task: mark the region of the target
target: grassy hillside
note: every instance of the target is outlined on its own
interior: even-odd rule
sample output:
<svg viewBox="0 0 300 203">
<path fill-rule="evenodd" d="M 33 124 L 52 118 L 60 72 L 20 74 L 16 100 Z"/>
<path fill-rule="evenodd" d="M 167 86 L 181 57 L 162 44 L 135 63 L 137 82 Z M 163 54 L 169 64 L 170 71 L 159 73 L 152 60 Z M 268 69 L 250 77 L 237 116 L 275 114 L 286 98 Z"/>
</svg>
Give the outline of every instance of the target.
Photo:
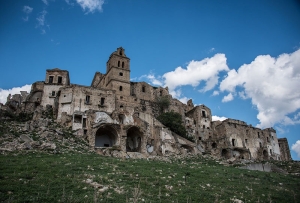
<svg viewBox="0 0 300 203">
<path fill-rule="evenodd" d="M 202 157 L 198 157 L 181 160 L 172 160 L 168 162 L 148 160 L 119 159 L 101 156 L 93 153 L 83 154 L 79 153 L 51 154 L 40 152 L 24 152 L 22 153 L 10 153 L 0 156 L 0 202 L 7 202 L 154 202 L 236 202 L 240 201 L 245 202 L 299 202 L 300 196 L 300 177 L 296 176 L 245 170 L 221 165 L 216 161 Z"/>
</svg>

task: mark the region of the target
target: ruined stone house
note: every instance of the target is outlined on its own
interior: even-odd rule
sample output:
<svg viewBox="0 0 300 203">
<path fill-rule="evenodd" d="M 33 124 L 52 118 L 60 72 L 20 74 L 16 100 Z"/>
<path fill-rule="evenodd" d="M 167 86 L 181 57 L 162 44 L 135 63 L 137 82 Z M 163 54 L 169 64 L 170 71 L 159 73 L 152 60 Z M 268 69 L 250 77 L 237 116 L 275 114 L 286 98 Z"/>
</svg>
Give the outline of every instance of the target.
<svg viewBox="0 0 300 203">
<path fill-rule="evenodd" d="M 9 98 L 8 102 L 14 110 L 22 103 L 22 111 L 33 111 L 37 108 L 51 106 L 53 110 L 53 114 L 57 122 L 76 130 L 77 135 L 88 141 L 91 147 L 99 151 L 113 146 L 125 152 L 138 152 L 146 154 L 159 155 L 195 153 L 210 153 L 216 156 L 228 159 L 234 157 L 238 159 L 250 159 L 255 160 L 259 159 L 290 160 L 291 158 L 286 138 L 278 140 L 275 130 L 271 128 L 263 129 L 256 128 L 246 124 L 245 122 L 232 119 L 228 119 L 222 122 L 218 121 L 213 122 L 211 110 L 205 105 L 194 106 L 192 99 L 185 104 L 174 98 L 169 93 L 167 87 L 154 87 L 144 82 L 130 82 L 130 59 L 126 56 L 124 48 L 120 47 L 110 55 L 106 65 L 106 73 L 96 72 L 90 86 L 79 85 L 70 83 L 69 71 L 56 68 L 47 70 L 45 81 L 34 82 L 29 96 L 22 92 L 22 96 L 14 98 Z M 156 119 L 160 111 L 158 104 L 159 98 L 168 98 L 170 102 L 168 108 L 162 111 L 173 111 L 180 114 L 190 137 L 195 140 L 192 142 L 172 132 Z"/>
</svg>

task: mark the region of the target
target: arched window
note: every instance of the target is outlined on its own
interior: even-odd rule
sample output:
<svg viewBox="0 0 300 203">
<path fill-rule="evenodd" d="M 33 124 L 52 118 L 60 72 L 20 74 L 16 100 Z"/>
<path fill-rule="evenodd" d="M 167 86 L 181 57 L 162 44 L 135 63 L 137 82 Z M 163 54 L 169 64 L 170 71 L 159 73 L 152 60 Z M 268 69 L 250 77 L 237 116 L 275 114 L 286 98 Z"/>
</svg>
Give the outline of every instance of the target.
<svg viewBox="0 0 300 203">
<path fill-rule="evenodd" d="M 124 62 L 122 62 L 122 68 L 124 68 Z"/>
<path fill-rule="evenodd" d="M 119 90 L 122 91 L 123 89 L 122 85 L 121 87 L 120 85 Z"/>
<path fill-rule="evenodd" d="M 120 61 L 118 61 L 118 67 L 120 67 Z"/>
</svg>

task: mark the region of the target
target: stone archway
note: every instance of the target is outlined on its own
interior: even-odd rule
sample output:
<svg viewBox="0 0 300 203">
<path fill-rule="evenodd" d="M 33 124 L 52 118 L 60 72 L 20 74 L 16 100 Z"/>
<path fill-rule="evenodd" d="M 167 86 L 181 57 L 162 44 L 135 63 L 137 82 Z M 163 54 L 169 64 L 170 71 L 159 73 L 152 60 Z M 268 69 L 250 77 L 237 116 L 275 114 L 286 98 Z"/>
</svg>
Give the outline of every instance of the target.
<svg viewBox="0 0 300 203">
<path fill-rule="evenodd" d="M 97 131 L 95 137 L 95 147 L 111 147 L 116 144 L 117 139 L 118 135 L 116 130 L 113 127 L 109 126 L 101 126 Z"/>
<path fill-rule="evenodd" d="M 138 127 L 132 126 L 134 127 L 130 127 L 127 131 L 126 149 L 126 152 L 141 152 L 142 141 L 142 137 L 143 135 L 141 131 L 140 131 Z"/>
<path fill-rule="evenodd" d="M 231 152 L 227 149 L 222 149 L 221 153 L 221 157 L 227 159 L 229 159 L 231 156 Z"/>
<path fill-rule="evenodd" d="M 263 158 L 264 160 L 268 160 L 268 152 L 265 150 L 263 150 Z"/>
</svg>

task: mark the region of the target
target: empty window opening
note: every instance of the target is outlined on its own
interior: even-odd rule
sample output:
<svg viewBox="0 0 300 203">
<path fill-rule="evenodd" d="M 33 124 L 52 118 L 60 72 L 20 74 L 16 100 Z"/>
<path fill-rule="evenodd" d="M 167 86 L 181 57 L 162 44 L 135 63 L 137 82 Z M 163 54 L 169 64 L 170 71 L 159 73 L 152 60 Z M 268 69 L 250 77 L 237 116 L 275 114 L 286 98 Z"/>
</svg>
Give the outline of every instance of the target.
<svg viewBox="0 0 300 203">
<path fill-rule="evenodd" d="M 209 136 L 209 140 L 210 139 L 213 137 Z"/>
<path fill-rule="evenodd" d="M 142 86 L 142 92 L 145 92 L 145 86 Z"/>
<path fill-rule="evenodd" d="M 120 99 L 123 99 L 123 96 L 120 96 Z"/>
<path fill-rule="evenodd" d="M 272 150 L 270 148 L 270 155 L 272 155 Z"/>
<path fill-rule="evenodd" d="M 217 144 L 215 143 L 213 143 L 212 146 L 212 148 L 217 148 Z"/>
<path fill-rule="evenodd" d="M 88 104 L 90 104 L 90 96 L 88 95 L 86 95 L 85 103 Z"/>
<path fill-rule="evenodd" d="M 162 90 L 160 90 L 160 96 L 162 96 Z"/>
<path fill-rule="evenodd" d="M 82 115 L 74 115 L 74 123 L 81 123 L 82 121 Z"/>
<path fill-rule="evenodd" d="M 62 84 L 62 77 L 60 76 L 58 76 L 58 84 Z"/>
<path fill-rule="evenodd" d="M 87 135 L 87 130 L 85 129 L 84 131 L 84 135 Z"/>
<path fill-rule="evenodd" d="M 269 137 L 267 137 L 267 142 L 269 142 Z"/>
<path fill-rule="evenodd" d="M 207 129 L 210 129 L 208 126 Z"/>
<path fill-rule="evenodd" d="M 55 91 L 52 91 L 51 96 L 55 96 Z"/>
<path fill-rule="evenodd" d="M 235 146 L 235 139 L 232 139 L 232 146 Z"/>
<path fill-rule="evenodd" d="M 124 68 L 124 62 L 122 62 L 122 68 Z"/>
<path fill-rule="evenodd" d="M 203 125 L 203 129 L 205 129 L 205 125 Z"/>
<path fill-rule="evenodd" d="M 86 118 L 83 118 L 83 128 L 86 128 Z"/>
<path fill-rule="evenodd" d="M 121 85 L 119 88 L 119 91 L 122 91 L 123 89 L 123 87 Z"/>
<path fill-rule="evenodd" d="M 104 147 L 109 147 L 111 145 L 108 144 L 104 144 Z"/>
<path fill-rule="evenodd" d="M 196 120 L 195 119 L 193 123 L 194 123 L 195 126 L 196 124 Z"/>
<path fill-rule="evenodd" d="M 249 143 L 248 142 L 247 138 L 246 140 L 245 138 L 245 144 Z"/>
<path fill-rule="evenodd" d="M 199 140 L 202 140 L 202 137 L 199 137 Z"/>
<path fill-rule="evenodd" d="M 260 141 L 259 144 L 260 148 L 262 148 L 262 143 Z"/>
<path fill-rule="evenodd" d="M 123 73 L 121 72 L 120 71 L 119 76 L 123 76 Z"/>
<path fill-rule="evenodd" d="M 120 61 L 118 61 L 118 67 L 120 67 Z"/>
<path fill-rule="evenodd" d="M 100 103 L 100 105 L 104 105 L 105 101 L 105 98 L 101 98 Z"/>
<path fill-rule="evenodd" d="M 123 54 L 121 49 L 120 52 L 121 57 Z"/>
<path fill-rule="evenodd" d="M 120 108 L 123 108 L 123 105 L 120 105 Z"/>
<path fill-rule="evenodd" d="M 52 84 L 53 82 L 54 76 L 49 76 L 49 83 Z"/>
<path fill-rule="evenodd" d="M 206 112 L 202 110 L 202 117 L 206 117 Z"/>
<path fill-rule="evenodd" d="M 258 136 L 258 138 L 260 138 L 260 134 L 261 133 L 257 132 Z"/>
</svg>

